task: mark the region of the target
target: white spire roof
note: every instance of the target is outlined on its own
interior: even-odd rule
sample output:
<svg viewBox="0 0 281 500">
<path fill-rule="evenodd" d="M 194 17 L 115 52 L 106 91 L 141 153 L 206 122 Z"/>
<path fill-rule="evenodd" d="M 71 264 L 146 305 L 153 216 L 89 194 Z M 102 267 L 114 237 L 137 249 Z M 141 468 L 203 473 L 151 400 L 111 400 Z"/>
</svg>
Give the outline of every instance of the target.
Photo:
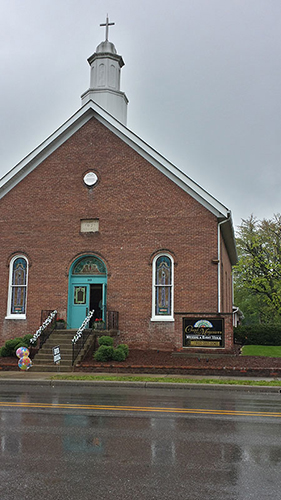
<svg viewBox="0 0 281 500">
<path fill-rule="evenodd" d="M 117 51 L 113 43 L 107 40 L 102 42 L 97 46 L 96 51 L 96 53 L 108 53 L 117 54 Z"/>
<path fill-rule="evenodd" d="M 128 100 L 124 92 L 120 91 L 121 68 L 125 65 L 122 56 L 118 55 L 114 44 L 108 40 L 108 27 L 115 23 L 109 23 L 108 15 L 105 24 L 100 25 L 106 27 L 106 39 L 98 45 L 94 54 L 88 58 L 88 62 L 91 68 L 90 83 L 90 87 L 81 97 L 83 105 L 91 100 L 95 102 L 124 125 L 127 125 L 127 108 Z"/>
</svg>

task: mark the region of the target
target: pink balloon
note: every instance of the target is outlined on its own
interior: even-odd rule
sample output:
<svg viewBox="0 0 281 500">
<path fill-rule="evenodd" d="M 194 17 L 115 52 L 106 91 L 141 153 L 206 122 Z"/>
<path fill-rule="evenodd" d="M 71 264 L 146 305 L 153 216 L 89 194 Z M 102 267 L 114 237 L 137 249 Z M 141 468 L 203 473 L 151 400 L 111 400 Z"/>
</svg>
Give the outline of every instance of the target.
<svg viewBox="0 0 281 500">
<path fill-rule="evenodd" d="M 18 367 L 22 370 L 27 370 L 32 366 L 32 362 L 28 356 L 23 356 L 25 357 L 20 358 L 18 362 Z"/>
<path fill-rule="evenodd" d="M 25 356 L 29 356 L 29 350 L 25 347 L 19 347 L 16 351 L 16 356 L 19 358 L 21 358 Z"/>
</svg>

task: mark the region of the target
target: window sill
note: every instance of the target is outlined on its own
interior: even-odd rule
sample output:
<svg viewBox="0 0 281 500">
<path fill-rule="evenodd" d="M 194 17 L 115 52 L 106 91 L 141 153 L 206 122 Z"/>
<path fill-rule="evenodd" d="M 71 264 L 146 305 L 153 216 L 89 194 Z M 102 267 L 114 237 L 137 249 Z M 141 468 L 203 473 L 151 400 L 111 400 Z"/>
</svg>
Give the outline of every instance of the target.
<svg viewBox="0 0 281 500">
<path fill-rule="evenodd" d="M 173 322 L 175 321 L 173 317 L 166 317 L 162 316 L 164 317 L 152 317 L 150 321 L 153 322 Z"/>
<path fill-rule="evenodd" d="M 7 320 L 26 320 L 26 315 L 24 314 L 25 315 L 21 314 L 23 315 L 9 315 L 4 318 Z"/>
</svg>

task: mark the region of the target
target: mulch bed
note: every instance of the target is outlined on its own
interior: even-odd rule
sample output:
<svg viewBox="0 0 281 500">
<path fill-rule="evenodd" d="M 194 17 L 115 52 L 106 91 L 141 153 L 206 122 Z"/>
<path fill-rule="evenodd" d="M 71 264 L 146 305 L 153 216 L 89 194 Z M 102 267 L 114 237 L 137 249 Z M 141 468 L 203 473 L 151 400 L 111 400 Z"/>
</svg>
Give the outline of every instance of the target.
<svg viewBox="0 0 281 500">
<path fill-rule="evenodd" d="M 92 352 L 89 352 L 86 358 L 80 365 L 75 368 L 75 371 L 87 373 L 92 372 L 128 373 L 181 374 L 186 376 L 191 375 L 201 375 L 242 376 L 273 377 L 281 377 L 281 358 L 241 356 L 239 347 L 235 346 L 234 354 L 217 357 L 213 357 L 210 353 L 209 357 L 202 357 L 199 353 L 191 357 L 187 355 L 172 352 L 131 350 L 127 359 L 123 362 L 119 362 L 99 363 L 94 361 Z M 0 358 L 0 371 L 13 370 L 18 370 L 17 363 L 18 359 L 14 357 L 8 358 Z"/>
<path fill-rule="evenodd" d="M 14 357 L 0 357 L 0 371 L 14 370 L 18 370 L 18 358 Z"/>
<path fill-rule="evenodd" d="M 191 375 L 211 375 L 275 377 L 281 377 L 281 358 L 240 356 L 240 346 L 235 346 L 233 355 L 214 357 L 210 354 L 205 357 L 199 354 L 192 356 L 172 352 L 131 350 L 127 359 L 123 362 L 119 362 L 99 363 L 94 361 L 92 353 L 89 353 L 85 360 L 76 368 L 76 371 L 89 372 L 141 373 L 182 374 L 186 376 Z"/>
</svg>

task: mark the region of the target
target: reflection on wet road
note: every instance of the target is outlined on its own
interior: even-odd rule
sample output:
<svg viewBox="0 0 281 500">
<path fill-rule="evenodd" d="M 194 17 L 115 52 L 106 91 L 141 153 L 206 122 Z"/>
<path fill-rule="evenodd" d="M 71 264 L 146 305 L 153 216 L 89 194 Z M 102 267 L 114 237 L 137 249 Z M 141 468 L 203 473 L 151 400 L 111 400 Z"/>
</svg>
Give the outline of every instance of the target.
<svg viewBox="0 0 281 500">
<path fill-rule="evenodd" d="M 130 406 L 103 405 L 75 404 L 41 403 L 19 402 L 10 402 L 0 401 L 0 408 L 41 408 L 48 409 L 84 410 L 113 411 L 138 412 L 153 412 L 167 413 L 196 414 L 218 415 L 243 416 L 272 417 L 281 418 L 281 412 L 272 412 L 268 411 L 264 412 L 250 411 L 224 410 L 204 409 L 192 408 L 186 409 L 188 408 L 160 407 L 154 406 L 150 407 Z"/>
<path fill-rule="evenodd" d="M 276 394 L 177 389 L 169 390 L 89 387 L 73 388 L 69 386 L 53 387 L 41 386 L 24 390 L 20 388 L 0 390 L 0 430 L 1 486 L 1 500 L 28 499 L 88 499 L 185 499 L 273 500 L 279 498 L 279 489 L 281 477 L 281 447 L 280 438 L 281 394 Z"/>
</svg>

